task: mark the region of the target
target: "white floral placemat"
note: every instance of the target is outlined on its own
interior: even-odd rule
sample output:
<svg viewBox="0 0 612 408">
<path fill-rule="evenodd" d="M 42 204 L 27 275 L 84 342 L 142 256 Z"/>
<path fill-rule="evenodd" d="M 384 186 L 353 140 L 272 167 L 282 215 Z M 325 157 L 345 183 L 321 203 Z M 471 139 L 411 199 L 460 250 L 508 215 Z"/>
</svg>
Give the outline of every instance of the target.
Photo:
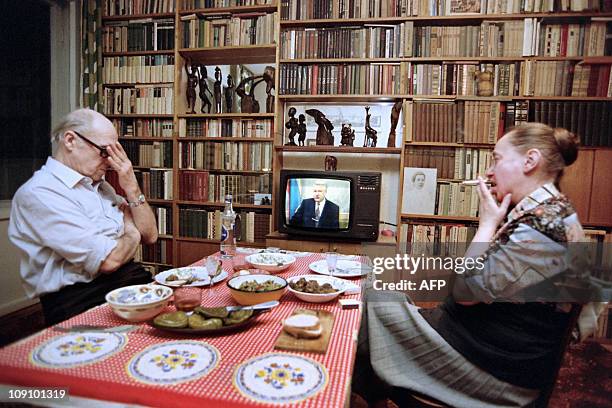
<svg viewBox="0 0 612 408">
<path fill-rule="evenodd" d="M 233 383 L 242 395 L 248 398 L 259 402 L 281 404 L 295 403 L 311 397 L 323 390 L 327 384 L 328 376 L 325 367 L 313 360 L 302 356 L 284 353 L 269 353 L 248 360 L 238 366 L 235 372 Z"/>
<path fill-rule="evenodd" d="M 54 337 L 32 350 L 30 357 L 31 364 L 51 368 L 68 368 L 93 363 L 109 357 L 122 350 L 127 343 L 127 335 L 118 333 L 70 333 Z"/>
<path fill-rule="evenodd" d="M 219 352 L 215 347 L 204 342 L 190 341 L 173 341 L 148 347 L 136 355 L 128 362 L 127 369 L 128 374 L 137 381 L 149 384 L 174 384 L 199 378 L 207 374 L 215 368 L 219 362 L 220 358 Z"/>
</svg>

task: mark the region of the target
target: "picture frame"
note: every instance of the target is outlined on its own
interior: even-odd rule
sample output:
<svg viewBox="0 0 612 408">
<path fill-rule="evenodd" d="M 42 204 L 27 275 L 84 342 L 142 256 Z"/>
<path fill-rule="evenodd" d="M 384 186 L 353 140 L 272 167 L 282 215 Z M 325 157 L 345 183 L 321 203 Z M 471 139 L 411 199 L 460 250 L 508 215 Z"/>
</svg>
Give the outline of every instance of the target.
<svg viewBox="0 0 612 408">
<path fill-rule="evenodd" d="M 480 0 L 446 0 L 446 8 L 448 15 L 476 15 L 481 14 L 482 9 L 482 5 Z"/>
</svg>

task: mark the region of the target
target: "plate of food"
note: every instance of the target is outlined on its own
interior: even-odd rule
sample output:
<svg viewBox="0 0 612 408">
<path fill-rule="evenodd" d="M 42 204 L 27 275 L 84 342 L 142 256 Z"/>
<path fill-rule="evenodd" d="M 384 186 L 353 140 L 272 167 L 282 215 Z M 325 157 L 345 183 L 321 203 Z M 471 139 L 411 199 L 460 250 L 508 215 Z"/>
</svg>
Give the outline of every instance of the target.
<svg viewBox="0 0 612 408">
<path fill-rule="evenodd" d="M 264 253 L 252 254 L 245 257 L 245 260 L 254 267 L 269 272 L 274 273 L 282 271 L 290 267 L 296 260 L 294 256 L 289 254 L 273 253 L 264 252 Z"/>
<path fill-rule="evenodd" d="M 319 274 L 347 278 L 359 277 L 367 274 L 371 269 L 371 267 L 359 261 L 344 259 L 338 259 L 335 267 L 331 274 L 326 261 L 324 258 L 323 260 L 316 261 L 309 264 L 309 269 L 314 272 Z"/>
<path fill-rule="evenodd" d="M 173 287 L 186 286 L 196 287 L 210 285 L 210 278 L 205 267 L 182 267 L 168 270 L 158 273 L 155 277 L 155 281 L 160 284 Z M 229 274 L 223 270 L 213 280 L 213 284 L 223 281 Z M 222 267 L 220 262 L 218 268 Z"/>
<path fill-rule="evenodd" d="M 287 279 L 288 285 L 288 290 L 301 300 L 313 303 L 321 303 L 328 302 L 335 299 L 343 293 L 348 288 L 344 281 L 333 276 L 311 275 L 301 275 L 292 277 Z"/>
<path fill-rule="evenodd" d="M 269 310 L 254 310 L 249 308 L 227 307 L 216 307 L 212 308 L 196 307 L 192 313 L 188 313 L 180 311 L 160 314 L 152 320 L 149 324 L 159 330 L 184 334 L 216 335 L 235 331 L 251 324 L 260 314 Z"/>
</svg>

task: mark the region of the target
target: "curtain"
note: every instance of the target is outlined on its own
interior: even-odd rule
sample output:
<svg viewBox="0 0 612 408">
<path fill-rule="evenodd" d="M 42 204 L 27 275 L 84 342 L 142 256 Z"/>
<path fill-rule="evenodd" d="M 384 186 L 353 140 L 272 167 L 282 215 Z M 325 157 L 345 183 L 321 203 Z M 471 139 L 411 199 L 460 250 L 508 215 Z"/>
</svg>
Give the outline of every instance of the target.
<svg viewBox="0 0 612 408">
<path fill-rule="evenodd" d="M 103 112 L 102 66 L 102 26 L 101 22 L 102 10 L 102 0 L 84 0 L 82 10 L 82 49 L 83 85 L 82 106 Z"/>
</svg>

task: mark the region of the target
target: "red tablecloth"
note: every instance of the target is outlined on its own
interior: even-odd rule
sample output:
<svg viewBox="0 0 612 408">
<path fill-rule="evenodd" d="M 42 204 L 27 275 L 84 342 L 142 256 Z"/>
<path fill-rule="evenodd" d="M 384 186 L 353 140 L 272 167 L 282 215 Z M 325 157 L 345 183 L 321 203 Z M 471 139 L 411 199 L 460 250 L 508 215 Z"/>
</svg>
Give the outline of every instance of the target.
<svg viewBox="0 0 612 408">
<path fill-rule="evenodd" d="M 215 337 L 175 335 L 158 331 L 145 323 L 139 325 L 138 329 L 127 334 L 127 344 L 119 351 L 104 360 L 69 368 L 46 368 L 32 362 L 31 352 L 42 344 L 64 334 L 48 329 L 0 350 L 0 383 L 4 384 L 37 387 L 68 387 L 70 395 L 127 403 L 155 406 L 207 407 L 214 406 L 234 407 L 258 405 L 262 404 L 242 394 L 232 382 L 237 366 L 253 357 L 272 352 L 280 352 L 306 357 L 323 365 L 327 371 L 328 381 L 324 388 L 317 394 L 293 405 L 303 407 L 342 407 L 347 397 L 356 349 L 356 338 L 360 322 L 360 313 L 358 309 L 342 310 L 336 301 L 326 304 L 304 303 L 287 291 L 278 306 L 269 313 L 263 314 L 245 331 L 229 335 Z M 132 358 L 147 347 L 177 340 L 203 341 L 219 351 L 219 361 L 215 368 L 200 378 L 171 385 L 153 385 L 136 380 L 128 371 L 127 367 Z M 295 308 L 321 309 L 333 312 L 335 317 L 332 335 L 326 354 L 304 353 L 274 350 L 274 344 L 281 330 L 281 321 L 290 315 Z M 62 326 L 81 324 L 108 325 L 124 325 L 125 321 L 115 316 L 108 305 L 102 305 L 64 322 Z M 309 263 L 322 259 L 319 253 L 298 258 L 291 267 L 278 275 L 286 277 L 310 273 L 308 269 Z M 224 282 L 216 287 L 216 298 L 204 297 L 204 304 L 208 306 L 235 304 Z M 224 270 L 230 271 L 229 262 L 224 262 Z M 361 295 L 351 295 L 350 298 L 358 299 Z"/>
</svg>

